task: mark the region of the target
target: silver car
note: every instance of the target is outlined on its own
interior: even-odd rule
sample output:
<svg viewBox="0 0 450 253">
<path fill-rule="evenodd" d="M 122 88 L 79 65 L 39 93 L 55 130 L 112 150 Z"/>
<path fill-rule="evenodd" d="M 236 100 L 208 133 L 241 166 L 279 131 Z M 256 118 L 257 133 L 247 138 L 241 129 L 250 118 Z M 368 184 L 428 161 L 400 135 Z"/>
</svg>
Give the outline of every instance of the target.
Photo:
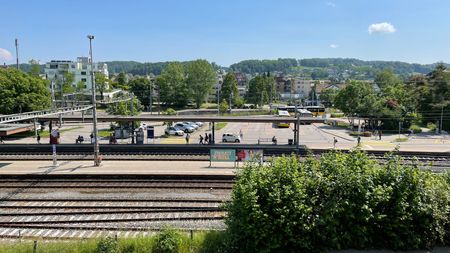
<svg viewBox="0 0 450 253">
<path fill-rule="evenodd" d="M 178 123 L 173 126 L 173 127 L 177 128 L 185 132 L 186 133 L 191 133 L 195 131 L 195 129 L 191 126 L 187 124 L 182 123 Z"/>
</svg>

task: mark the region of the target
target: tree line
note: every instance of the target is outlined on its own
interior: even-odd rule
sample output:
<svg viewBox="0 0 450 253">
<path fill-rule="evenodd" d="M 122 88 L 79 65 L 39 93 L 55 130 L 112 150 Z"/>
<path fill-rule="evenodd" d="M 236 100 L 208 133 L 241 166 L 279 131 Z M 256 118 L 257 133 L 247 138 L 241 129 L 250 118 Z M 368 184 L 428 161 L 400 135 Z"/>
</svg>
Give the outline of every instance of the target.
<svg viewBox="0 0 450 253">
<path fill-rule="evenodd" d="M 320 98 L 326 104 L 337 108 L 344 112 L 347 117 L 354 117 L 365 118 L 369 127 L 376 128 L 391 129 L 399 129 L 399 121 L 402 128 L 407 128 L 413 124 L 419 124 L 435 123 L 438 127 L 442 124 L 443 129 L 450 129 L 450 115 L 448 112 L 450 108 L 450 73 L 444 64 L 438 64 L 432 71 L 425 75 L 415 75 L 405 80 L 401 79 L 390 70 L 385 70 L 378 73 L 373 83 L 361 81 L 351 81 L 347 83 L 345 87 L 339 91 L 330 89 L 322 91 Z"/>
</svg>

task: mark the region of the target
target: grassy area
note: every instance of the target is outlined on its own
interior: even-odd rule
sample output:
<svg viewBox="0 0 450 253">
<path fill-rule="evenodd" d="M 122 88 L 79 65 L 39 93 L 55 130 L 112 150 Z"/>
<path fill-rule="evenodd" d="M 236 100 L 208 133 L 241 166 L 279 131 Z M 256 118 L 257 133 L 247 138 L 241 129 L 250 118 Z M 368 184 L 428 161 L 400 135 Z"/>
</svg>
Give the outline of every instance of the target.
<svg viewBox="0 0 450 253">
<path fill-rule="evenodd" d="M 98 135 L 101 137 L 109 137 L 111 133 L 112 133 L 114 132 L 110 130 L 106 130 L 102 129 L 103 130 L 99 130 Z"/>
<path fill-rule="evenodd" d="M 209 232 L 194 232 L 192 240 L 188 233 L 184 233 L 174 230 L 169 230 L 169 232 L 162 232 L 153 236 L 130 238 L 119 238 L 117 241 L 113 238 L 108 238 L 75 240 L 61 242 L 59 241 L 45 241 L 41 240 L 37 241 L 37 248 L 36 252 L 55 253 L 79 253 L 108 252 L 125 253 L 132 252 L 138 253 L 159 252 L 180 252 L 184 253 L 193 252 L 216 252 L 220 244 L 217 242 L 223 238 L 222 232 L 211 231 Z M 2 242 L 0 245 L 0 252 L 5 253 L 33 253 L 33 241 L 24 241 L 22 242 Z M 167 246 L 174 246 L 174 251 L 167 251 Z"/>
<path fill-rule="evenodd" d="M 78 126 L 74 127 L 65 129 L 61 129 L 59 130 L 60 134 L 64 133 L 65 132 L 71 131 L 79 129 L 80 129 L 84 128 L 81 126 Z M 48 138 L 50 134 L 49 131 L 45 130 L 39 132 L 41 137 L 46 138 Z"/>
<path fill-rule="evenodd" d="M 217 122 L 219 123 L 215 123 L 215 130 L 220 130 L 224 128 L 227 124 L 228 123 L 222 122 Z"/>
<path fill-rule="evenodd" d="M 404 137 L 402 138 L 397 138 L 396 137 L 395 142 L 404 142 L 408 141 L 408 138 Z"/>
</svg>

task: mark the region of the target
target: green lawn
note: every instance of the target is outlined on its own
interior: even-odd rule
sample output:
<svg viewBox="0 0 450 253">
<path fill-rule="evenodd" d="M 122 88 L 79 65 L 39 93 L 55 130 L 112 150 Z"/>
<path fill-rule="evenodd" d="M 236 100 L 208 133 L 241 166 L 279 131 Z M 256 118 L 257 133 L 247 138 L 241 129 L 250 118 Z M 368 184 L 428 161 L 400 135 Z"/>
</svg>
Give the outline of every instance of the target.
<svg viewBox="0 0 450 253">
<path fill-rule="evenodd" d="M 109 137 L 112 132 L 113 134 L 113 131 L 109 130 L 102 129 L 101 131 L 100 129 L 98 133 L 99 137 Z"/>
<path fill-rule="evenodd" d="M 220 130 L 224 128 L 227 124 L 228 123 L 222 122 L 217 122 L 219 123 L 215 123 L 215 130 Z"/>
</svg>

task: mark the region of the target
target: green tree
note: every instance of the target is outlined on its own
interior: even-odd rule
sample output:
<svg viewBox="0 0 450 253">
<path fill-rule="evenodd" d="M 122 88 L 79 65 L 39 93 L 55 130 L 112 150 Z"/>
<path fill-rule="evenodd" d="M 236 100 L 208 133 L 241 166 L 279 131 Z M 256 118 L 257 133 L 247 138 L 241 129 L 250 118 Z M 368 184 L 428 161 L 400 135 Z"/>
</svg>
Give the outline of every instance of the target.
<svg viewBox="0 0 450 253">
<path fill-rule="evenodd" d="M 75 90 L 75 99 L 77 103 L 83 99 L 84 97 L 83 91 L 85 90 L 86 86 L 86 85 L 83 81 L 79 81 L 76 85 Z"/>
<path fill-rule="evenodd" d="M 102 73 L 100 72 L 96 72 L 95 75 L 95 79 L 96 89 L 100 92 L 101 98 L 101 100 L 104 100 L 104 93 L 107 89 L 108 85 L 107 81 L 108 81 L 107 77 Z"/>
<path fill-rule="evenodd" d="M 140 102 L 137 98 L 133 97 L 133 98 L 127 101 L 124 101 L 111 104 L 107 107 L 107 112 L 110 114 L 115 115 L 134 116 L 138 115 L 142 112 L 143 108 L 142 104 Z"/>
<path fill-rule="evenodd" d="M 334 101 L 335 107 L 339 109 L 348 117 L 351 122 L 352 117 L 356 117 L 369 118 L 368 122 L 369 126 L 375 127 L 379 125 L 379 120 L 383 106 L 385 102 L 384 100 L 380 98 L 372 86 L 372 85 L 366 82 L 356 81 L 351 81 L 347 86 L 339 91 Z"/>
<path fill-rule="evenodd" d="M 229 107 L 229 106 L 226 100 L 224 98 L 221 103 L 219 105 L 219 111 L 220 113 L 224 113 L 228 111 Z"/>
<path fill-rule="evenodd" d="M 51 102 L 51 98 L 49 88 L 48 90 L 46 81 L 41 78 L 32 76 L 12 68 L 8 68 L 6 69 L 0 68 L 0 92 L 1 96 L 0 103 L 0 114 L 10 114 L 38 110 L 42 110 L 50 108 Z"/>
<path fill-rule="evenodd" d="M 128 90 L 127 83 L 127 78 L 124 72 L 120 72 L 122 73 L 119 73 L 116 80 L 117 80 L 118 87 L 122 88 L 120 89 Z"/>
<path fill-rule="evenodd" d="M 186 75 L 187 77 L 186 82 L 191 92 L 192 96 L 197 108 L 200 108 L 201 104 L 206 100 L 216 82 L 216 73 L 214 69 L 208 61 L 204 60 L 196 60 L 189 63 L 186 68 Z"/>
<path fill-rule="evenodd" d="M 38 61 L 33 59 L 29 61 L 30 66 L 31 65 L 29 73 L 30 75 L 35 77 L 39 77 L 39 76 L 41 72 L 41 66 L 40 66 Z"/>
<path fill-rule="evenodd" d="M 153 95 L 153 86 L 151 82 L 148 78 L 143 77 L 139 77 L 130 81 L 128 84 L 130 88 L 130 89 L 137 97 L 144 106 L 148 107 L 150 103 L 150 96 Z"/>
<path fill-rule="evenodd" d="M 255 105 L 261 106 L 265 103 L 267 103 L 269 99 L 269 95 L 267 91 L 267 82 L 264 76 L 259 75 L 250 80 L 249 84 L 249 88 L 247 94 L 247 101 Z"/>
<path fill-rule="evenodd" d="M 239 94 L 237 86 L 238 85 L 237 80 L 234 73 L 230 72 L 226 74 L 224 78 L 223 83 L 220 89 L 220 98 L 222 98 L 226 100 L 226 101 L 230 101 L 231 99 L 232 104 L 236 104 L 236 101 L 240 100 L 239 99 Z M 232 106 L 231 104 L 230 107 Z"/>
<path fill-rule="evenodd" d="M 336 96 L 338 92 L 338 90 L 332 88 L 328 88 L 322 90 L 319 97 L 321 102 L 326 106 L 328 107 L 332 107 L 334 105 L 334 101 Z"/>
<path fill-rule="evenodd" d="M 190 97 L 190 90 L 187 85 L 183 66 L 177 62 L 169 63 L 166 68 L 162 71 L 161 75 L 157 77 L 156 82 L 157 89 L 158 89 L 161 102 L 169 106 L 183 107 L 187 105 Z"/>
</svg>

